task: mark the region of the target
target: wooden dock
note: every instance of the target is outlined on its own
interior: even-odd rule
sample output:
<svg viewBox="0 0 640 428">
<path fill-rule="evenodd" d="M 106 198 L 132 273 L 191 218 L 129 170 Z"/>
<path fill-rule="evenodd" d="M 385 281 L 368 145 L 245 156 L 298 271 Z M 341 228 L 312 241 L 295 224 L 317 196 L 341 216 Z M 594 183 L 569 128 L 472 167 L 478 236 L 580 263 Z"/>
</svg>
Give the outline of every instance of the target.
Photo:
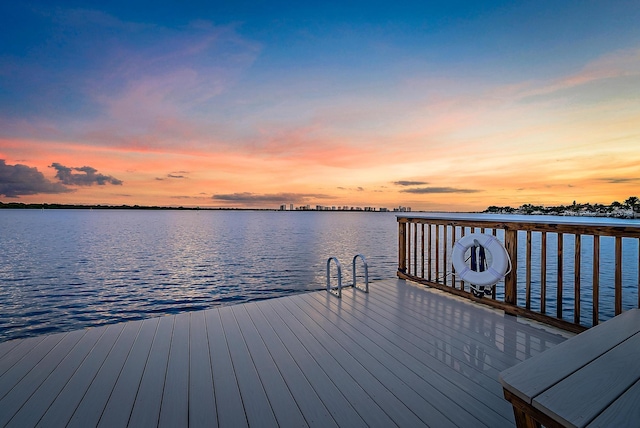
<svg viewBox="0 0 640 428">
<path fill-rule="evenodd" d="M 344 290 L 342 300 L 322 291 L 200 311 L 0 343 L 0 426 L 85 427 L 288 426 L 347 427 L 370 426 L 499 427 L 514 426 L 512 406 L 503 397 L 498 373 L 567 339 L 565 333 L 408 282 L 394 279 L 372 282 L 369 295 L 352 289 Z"/>
</svg>

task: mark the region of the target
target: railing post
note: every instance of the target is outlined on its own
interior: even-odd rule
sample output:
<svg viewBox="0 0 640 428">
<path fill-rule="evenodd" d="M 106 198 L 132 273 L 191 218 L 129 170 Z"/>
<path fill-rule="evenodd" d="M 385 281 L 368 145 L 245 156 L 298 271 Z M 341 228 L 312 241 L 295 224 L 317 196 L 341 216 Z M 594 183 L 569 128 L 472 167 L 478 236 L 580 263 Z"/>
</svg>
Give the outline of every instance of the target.
<svg viewBox="0 0 640 428">
<path fill-rule="evenodd" d="M 511 261 L 511 270 L 505 277 L 504 283 L 505 285 L 505 303 L 511 304 L 517 307 L 517 230 L 505 229 L 505 248 Z"/>
<path fill-rule="evenodd" d="M 406 243 L 406 220 L 399 218 L 398 219 L 399 230 L 398 235 L 398 273 L 406 273 L 407 264 Z"/>
</svg>

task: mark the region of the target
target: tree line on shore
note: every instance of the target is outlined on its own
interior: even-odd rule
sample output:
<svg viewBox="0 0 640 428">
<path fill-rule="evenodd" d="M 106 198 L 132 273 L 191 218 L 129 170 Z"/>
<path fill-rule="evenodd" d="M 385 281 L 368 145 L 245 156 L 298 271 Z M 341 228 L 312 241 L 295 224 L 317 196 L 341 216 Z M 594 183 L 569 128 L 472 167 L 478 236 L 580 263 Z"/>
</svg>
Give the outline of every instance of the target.
<svg viewBox="0 0 640 428">
<path fill-rule="evenodd" d="M 636 213 L 640 211 L 640 199 L 635 196 L 631 196 L 623 202 L 613 201 L 610 205 L 585 203 L 578 203 L 575 201 L 570 205 L 547 206 L 528 204 L 524 204 L 519 207 L 515 208 L 508 206 L 501 207 L 499 206 L 490 206 L 483 212 L 488 213 L 502 213 L 525 214 L 536 214 L 563 215 L 575 213 L 577 216 L 581 213 L 607 216 L 611 216 L 624 210 L 630 210 Z"/>
<path fill-rule="evenodd" d="M 150 210 L 164 210 L 168 209 L 177 210 L 199 210 L 199 207 L 173 207 L 151 206 L 127 205 L 103 205 L 63 204 L 51 203 L 53 204 L 45 203 L 28 203 L 14 202 L 4 203 L 0 201 L 0 209 L 6 208 L 7 209 L 88 209 L 134 209 L 139 210 L 143 209 Z"/>
</svg>

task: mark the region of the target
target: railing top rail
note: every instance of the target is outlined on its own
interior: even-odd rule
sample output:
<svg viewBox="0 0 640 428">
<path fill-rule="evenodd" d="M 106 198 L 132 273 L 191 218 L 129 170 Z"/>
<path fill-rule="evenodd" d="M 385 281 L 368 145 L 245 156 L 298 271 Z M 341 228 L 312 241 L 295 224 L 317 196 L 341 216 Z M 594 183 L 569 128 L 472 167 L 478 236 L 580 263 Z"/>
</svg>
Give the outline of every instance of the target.
<svg viewBox="0 0 640 428">
<path fill-rule="evenodd" d="M 397 221 L 401 223 L 411 222 L 418 223 L 438 224 L 455 226 L 492 228 L 508 230 L 526 230 L 593 235 L 616 236 L 640 238 L 640 220 L 606 219 L 599 218 L 595 221 L 590 222 L 588 217 L 581 217 L 580 222 L 571 217 L 525 215 L 497 215 L 485 214 L 439 213 L 437 214 L 425 214 L 397 215 Z"/>
</svg>

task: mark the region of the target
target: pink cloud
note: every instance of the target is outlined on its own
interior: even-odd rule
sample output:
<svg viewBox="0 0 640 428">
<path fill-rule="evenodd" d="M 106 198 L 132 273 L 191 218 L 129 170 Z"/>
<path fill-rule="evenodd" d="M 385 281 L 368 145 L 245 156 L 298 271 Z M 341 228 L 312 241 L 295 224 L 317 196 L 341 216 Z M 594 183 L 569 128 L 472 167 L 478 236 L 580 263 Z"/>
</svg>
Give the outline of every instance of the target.
<svg viewBox="0 0 640 428">
<path fill-rule="evenodd" d="M 544 95 L 550 94 L 559 91 L 584 85 L 601 80 L 634 76 L 640 76 L 640 49 L 626 49 L 607 54 L 593 60 L 585 65 L 582 69 L 575 73 L 561 77 L 555 80 L 541 84 L 531 83 L 533 87 L 525 88 L 515 88 L 521 97 Z"/>
</svg>

